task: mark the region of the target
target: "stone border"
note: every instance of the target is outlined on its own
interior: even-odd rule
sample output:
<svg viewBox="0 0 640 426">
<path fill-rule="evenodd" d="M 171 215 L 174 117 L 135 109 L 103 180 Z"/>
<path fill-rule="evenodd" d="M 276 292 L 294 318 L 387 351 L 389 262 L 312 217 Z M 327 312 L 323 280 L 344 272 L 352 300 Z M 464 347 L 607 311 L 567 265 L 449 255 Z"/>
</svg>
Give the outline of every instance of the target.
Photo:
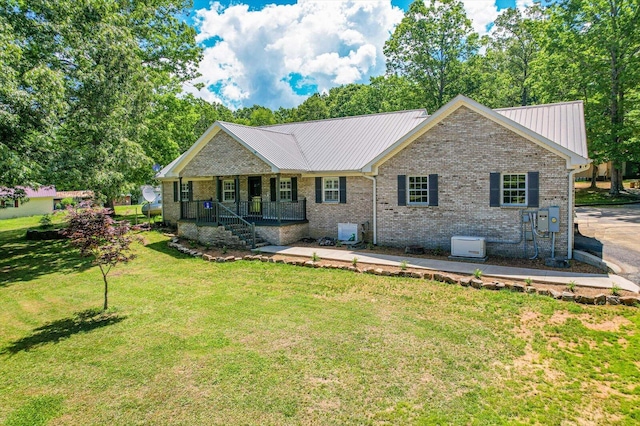
<svg viewBox="0 0 640 426">
<path fill-rule="evenodd" d="M 593 296 L 579 295 L 566 291 L 561 292 L 553 289 L 540 288 L 530 285 L 506 283 L 496 281 L 484 282 L 483 280 L 472 277 L 459 279 L 447 273 L 427 271 L 423 272 L 407 271 L 392 271 L 382 268 L 366 267 L 361 269 L 354 266 L 331 264 L 320 265 L 310 260 L 299 260 L 287 261 L 283 259 L 276 260 L 272 257 L 260 255 L 246 255 L 242 257 L 229 256 L 225 257 L 215 257 L 194 249 L 186 247 L 179 243 L 179 238 L 173 238 L 168 244 L 169 248 L 174 248 L 183 253 L 195 257 L 199 257 L 206 261 L 222 263 L 242 260 L 284 264 L 311 268 L 334 269 L 346 270 L 354 272 L 381 276 L 402 277 L 421 279 L 483 290 L 508 290 L 516 292 L 546 296 L 559 300 L 589 305 L 623 305 L 640 307 L 640 296 L 619 296 L 600 294 Z"/>
</svg>

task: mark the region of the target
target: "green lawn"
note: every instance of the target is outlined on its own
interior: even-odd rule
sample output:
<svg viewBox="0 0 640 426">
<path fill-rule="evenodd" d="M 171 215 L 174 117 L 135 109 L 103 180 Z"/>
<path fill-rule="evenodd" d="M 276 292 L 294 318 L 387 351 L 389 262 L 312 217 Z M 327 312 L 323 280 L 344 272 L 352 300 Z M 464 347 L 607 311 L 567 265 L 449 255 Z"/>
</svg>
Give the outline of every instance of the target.
<svg viewBox="0 0 640 426">
<path fill-rule="evenodd" d="M 600 205 L 612 205 L 636 202 L 640 202 L 640 197 L 630 194 L 621 193 L 619 196 L 613 196 L 609 195 L 609 189 L 599 188 L 591 189 L 593 188 L 580 188 L 575 190 L 575 203 L 577 206 Z"/>
<path fill-rule="evenodd" d="M 138 248 L 139 258 L 115 269 L 111 276 L 110 311 L 100 315 L 102 285 L 99 271 L 81 258 L 63 242 L 24 241 L 25 228 L 38 225 L 35 218 L 0 222 L 0 425 L 254 424 L 509 424 L 639 424 L 640 416 L 640 309 L 624 307 L 589 307 L 526 294 L 482 291 L 420 280 L 363 275 L 346 271 L 314 269 L 258 262 L 207 263 L 168 249 L 162 233 L 144 233 L 148 245 Z"/>
</svg>

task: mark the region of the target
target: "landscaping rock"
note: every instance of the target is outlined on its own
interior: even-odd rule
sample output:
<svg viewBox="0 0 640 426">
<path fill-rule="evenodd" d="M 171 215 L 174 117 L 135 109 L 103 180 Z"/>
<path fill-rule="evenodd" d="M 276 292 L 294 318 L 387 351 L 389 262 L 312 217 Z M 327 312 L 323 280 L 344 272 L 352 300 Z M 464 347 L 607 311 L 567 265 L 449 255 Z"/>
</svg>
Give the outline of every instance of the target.
<svg viewBox="0 0 640 426">
<path fill-rule="evenodd" d="M 575 295 L 575 300 L 577 303 L 591 305 L 595 304 L 595 298 L 594 296 L 582 295 Z"/>
<path fill-rule="evenodd" d="M 390 274 L 390 276 L 396 277 L 400 277 L 402 272 L 400 271 L 392 271 Z"/>
<path fill-rule="evenodd" d="M 254 256 L 252 255 L 246 255 L 242 258 L 245 260 L 249 260 L 248 261 L 254 260 Z"/>
<path fill-rule="evenodd" d="M 470 284 L 471 279 L 469 278 L 461 278 L 459 282 L 460 282 L 460 285 L 464 287 L 468 287 Z M 434 276 L 435 278 L 435 273 Z"/>
<path fill-rule="evenodd" d="M 225 259 L 226 262 L 235 262 L 236 258 L 233 256 L 227 256 Z"/>
<path fill-rule="evenodd" d="M 551 295 L 549 290 L 548 289 L 540 288 L 536 288 L 537 294 L 545 296 L 549 296 Z"/>
<path fill-rule="evenodd" d="M 618 305 L 620 304 L 620 300 L 618 296 L 614 296 L 613 295 L 609 296 L 606 296 L 606 303 L 610 304 L 611 305 Z"/>
<path fill-rule="evenodd" d="M 549 289 L 549 294 L 555 299 L 561 299 L 562 297 L 562 292 L 557 291 L 553 289 Z"/>
<path fill-rule="evenodd" d="M 494 282 L 490 282 L 486 283 L 483 283 L 481 287 L 482 289 L 491 290 L 497 290 L 496 283 Z"/>
<path fill-rule="evenodd" d="M 536 292 L 536 288 L 532 286 L 526 286 L 525 288 L 525 292 L 528 294 L 535 294 Z"/>
<path fill-rule="evenodd" d="M 575 294 L 570 292 L 562 292 L 561 295 L 561 300 L 566 301 L 574 301 L 575 299 Z"/>
<path fill-rule="evenodd" d="M 525 286 L 521 284 L 516 284 L 518 283 L 514 284 L 513 285 L 511 289 L 511 290 L 517 292 L 524 292 L 525 290 Z"/>
<path fill-rule="evenodd" d="M 226 261 L 225 258 L 221 257 L 217 257 L 216 260 L 216 262 L 220 263 L 224 263 Z"/>
<path fill-rule="evenodd" d="M 618 299 L 620 299 L 620 303 L 627 306 L 634 306 L 640 304 L 640 299 L 639 297 L 631 296 L 623 296 Z"/>
<path fill-rule="evenodd" d="M 348 266 L 347 269 L 348 270 L 354 272 L 358 272 L 358 269 L 356 267 L 352 266 Z"/>
<path fill-rule="evenodd" d="M 263 262 L 268 262 L 270 258 L 269 256 L 260 256 L 260 260 Z"/>
<path fill-rule="evenodd" d="M 433 280 L 433 273 L 431 272 L 424 272 L 423 275 L 423 279 L 428 280 Z"/>
<path fill-rule="evenodd" d="M 594 303 L 597 305 L 605 305 L 607 302 L 607 296 L 604 294 L 599 294 L 594 297 Z"/>
<path fill-rule="evenodd" d="M 471 279 L 469 283 L 471 287 L 478 289 L 482 288 L 483 282 L 483 281 L 479 279 L 474 278 L 472 279 Z"/>
<path fill-rule="evenodd" d="M 212 256 L 207 254 L 203 254 L 202 257 L 203 260 L 208 261 L 212 261 L 213 259 L 213 257 Z"/>
<path fill-rule="evenodd" d="M 277 259 L 275 262 L 275 263 L 284 264 L 287 262 L 283 259 Z"/>
<path fill-rule="evenodd" d="M 362 273 L 369 274 L 375 274 L 375 268 L 369 267 L 367 267 L 362 270 Z"/>
<path fill-rule="evenodd" d="M 505 283 L 500 282 L 496 282 L 495 284 L 496 290 L 501 290 L 505 289 Z"/>
<path fill-rule="evenodd" d="M 451 276 L 449 275 L 436 272 L 436 273 L 433 274 L 433 280 L 450 284 L 457 284 L 457 280 Z"/>
<path fill-rule="evenodd" d="M 410 275 L 411 279 L 412 278 L 422 279 L 423 278 L 423 274 L 419 272 L 411 272 Z"/>
</svg>

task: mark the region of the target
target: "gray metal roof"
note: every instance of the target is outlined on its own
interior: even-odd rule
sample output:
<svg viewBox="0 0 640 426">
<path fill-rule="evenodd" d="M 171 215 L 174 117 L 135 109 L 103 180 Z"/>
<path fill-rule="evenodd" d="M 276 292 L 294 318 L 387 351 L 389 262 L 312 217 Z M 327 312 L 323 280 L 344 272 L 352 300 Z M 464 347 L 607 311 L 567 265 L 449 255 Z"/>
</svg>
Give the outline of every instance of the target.
<svg viewBox="0 0 640 426">
<path fill-rule="evenodd" d="M 245 126 L 226 122 L 219 122 L 220 126 L 236 137 L 248 147 L 279 169 L 294 170 L 308 170 L 308 165 L 293 134 L 270 128 Z"/>
<path fill-rule="evenodd" d="M 583 103 L 582 101 L 569 102 L 532 106 L 499 109 L 495 111 L 534 132 L 583 157 L 588 159 Z"/>
<path fill-rule="evenodd" d="M 427 117 L 425 109 L 395 112 L 297 123 L 290 123 L 262 128 L 293 135 L 308 166 L 307 171 L 338 171 L 359 170 L 372 159 L 425 120 Z"/>
<path fill-rule="evenodd" d="M 291 123 L 260 127 L 251 127 L 225 122 L 215 122 L 190 149 L 160 171 L 155 177 L 160 178 L 172 175 L 171 170 L 192 150 L 200 143 L 207 143 L 211 132 L 218 126 L 276 169 L 315 172 L 352 171 L 363 171 L 404 139 L 409 140 L 413 131 L 426 121 L 436 119 L 446 109 L 457 102 L 465 102 L 469 105 L 474 105 L 492 115 L 504 117 L 569 151 L 572 156 L 579 155 L 584 162 L 588 157 L 584 119 L 583 105 L 582 101 L 491 110 L 463 96 L 459 96 L 443 107 L 430 117 L 422 109 L 304 122 Z"/>
</svg>

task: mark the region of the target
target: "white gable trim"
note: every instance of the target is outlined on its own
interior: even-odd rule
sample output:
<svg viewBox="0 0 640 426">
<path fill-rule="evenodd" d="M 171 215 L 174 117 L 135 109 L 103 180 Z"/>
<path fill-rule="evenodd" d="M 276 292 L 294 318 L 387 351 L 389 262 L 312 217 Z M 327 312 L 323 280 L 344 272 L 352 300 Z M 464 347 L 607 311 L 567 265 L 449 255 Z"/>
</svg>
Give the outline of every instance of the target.
<svg viewBox="0 0 640 426">
<path fill-rule="evenodd" d="M 259 158 L 269 166 L 271 167 L 273 173 L 277 173 L 281 171 L 272 163 L 247 144 L 224 126 L 224 123 L 217 121 L 207 129 L 204 133 L 178 160 L 164 175 L 163 178 L 177 178 L 181 172 L 202 149 L 221 131 L 223 131 L 251 153 Z"/>
<path fill-rule="evenodd" d="M 380 154 L 362 168 L 362 172 L 375 172 L 377 168 L 444 119 L 463 106 L 497 123 L 530 141 L 565 159 L 567 164 L 567 170 L 589 163 L 589 160 L 556 143 L 502 115 L 462 95 L 459 95 L 438 110 L 426 120 Z"/>
</svg>

